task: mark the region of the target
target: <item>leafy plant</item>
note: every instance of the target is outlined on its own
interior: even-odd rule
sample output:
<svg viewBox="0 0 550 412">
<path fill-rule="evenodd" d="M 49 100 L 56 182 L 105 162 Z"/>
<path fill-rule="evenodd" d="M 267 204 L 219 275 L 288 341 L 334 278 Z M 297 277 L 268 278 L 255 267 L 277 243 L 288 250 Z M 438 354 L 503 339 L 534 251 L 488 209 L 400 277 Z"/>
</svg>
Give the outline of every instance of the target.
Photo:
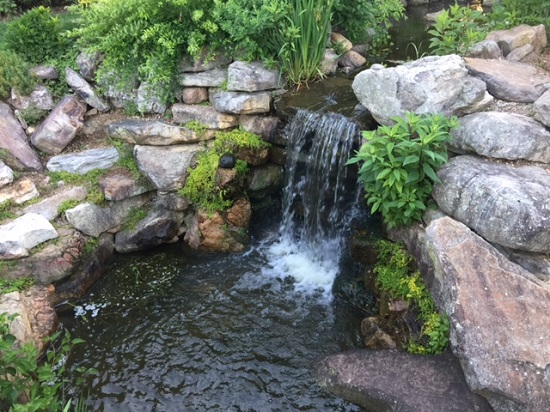
<svg viewBox="0 0 550 412">
<path fill-rule="evenodd" d="M 6 279 L 0 279 L 0 295 L 17 291 L 21 291 L 29 288 L 34 285 L 34 279 L 30 278 L 21 278 L 16 280 Z"/>
<path fill-rule="evenodd" d="M 10 22 L 4 38 L 6 48 L 15 52 L 26 61 L 32 64 L 41 64 L 62 54 L 65 46 L 67 45 L 67 40 L 61 36 L 61 29 L 58 18 L 52 15 L 50 9 L 42 6 L 40 6 L 30 10 L 22 16 Z"/>
<path fill-rule="evenodd" d="M 380 211 L 390 228 L 409 224 L 416 220 L 420 220 L 430 198 L 433 183 L 439 182 L 436 172 L 440 166 L 448 161 L 446 144 L 450 138 L 449 131 L 458 124 L 455 117 L 447 118 L 441 114 L 421 115 L 407 112 L 404 117 L 393 117 L 394 126 L 381 126 L 375 131 L 362 132 L 366 141 L 354 157 L 349 160 L 347 164 L 362 163 L 359 172 L 359 180 L 364 186 L 367 204 L 371 205 L 371 214 Z"/>
<path fill-rule="evenodd" d="M 543 24 L 548 28 L 550 27 L 550 0 L 502 0 L 494 5 L 491 12 L 488 16 L 489 22 L 491 29 L 501 29 L 510 28 L 522 24 L 536 25 Z"/>
<path fill-rule="evenodd" d="M 481 12 L 473 10 L 467 7 L 462 7 L 456 4 L 438 15 L 432 29 L 427 32 L 431 35 L 429 47 L 434 54 L 440 55 L 457 54 L 464 55 L 470 47 L 484 39 L 487 33 L 485 27 L 487 20 L 486 16 Z"/>
<path fill-rule="evenodd" d="M 26 109 L 20 111 L 21 116 L 28 125 L 35 125 L 42 121 L 47 115 L 48 111 L 43 110 L 36 108 L 30 107 Z"/>
<path fill-rule="evenodd" d="M 16 216 L 13 210 L 15 206 L 15 204 L 12 199 L 7 200 L 7 201 L 0 203 L 0 221 L 6 220 L 9 219 L 14 219 Z"/>
<path fill-rule="evenodd" d="M 14 1 L 12 0 L 0 0 L 0 15 L 9 16 L 15 13 L 17 9 L 17 7 Z"/>
<path fill-rule="evenodd" d="M 407 350 L 412 353 L 427 354 L 434 354 L 443 352 L 449 343 L 449 322 L 446 316 L 438 313 L 435 304 L 426 287 L 419 272 L 411 270 L 412 257 L 402 245 L 388 241 L 382 240 L 376 243 L 378 258 L 374 270 L 377 276 L 376 284 L 380 291 L 387 294 L 393 300 L 402 299 L 417 308 L 419 312 L 418 320 L 423 324 L 419 338 L 412 337 L 407 345 Z"/>
<path fill-rule="evenodd" d="M 12 88 L 14 88 L 20 93 L 24 95 L 30 94 L 36 85 L 36 79 L 29 74 L 30 65 L 26 62 L 16 53 L 10 50 L 0 50 L 0 99 L 5 100 L 10 96 Z"/>
<path fill-rule="evenodd" d="M 39 362 L 38 355 L 38 350 L 33 343 L 18 345 L 15 336 L 10 333 L 10 325 L 16 316 L 3 313 L 0 317 L 0 364 L 0 409 L 16 412 L 29 411 L 43 411 L 54 412 L 68 409 L 61 398 L 64 382 L 62 378 L 65 369 L 63 360 L 69 353 L 74 345 L 84 343 L 82 339 L 72 339 L 67 331 L 59 345 L 51 345 L 43 360 Z M 47 342 L 52 343 L 58 340 L 60 332 L 47 339 Z"/>
</svg>

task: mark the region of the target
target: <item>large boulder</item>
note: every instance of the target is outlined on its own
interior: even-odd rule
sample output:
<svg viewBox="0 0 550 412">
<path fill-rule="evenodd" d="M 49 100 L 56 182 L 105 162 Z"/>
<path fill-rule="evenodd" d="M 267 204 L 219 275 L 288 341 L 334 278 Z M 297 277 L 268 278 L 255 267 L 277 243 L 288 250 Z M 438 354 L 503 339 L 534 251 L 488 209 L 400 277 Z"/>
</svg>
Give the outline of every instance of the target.
<svg viewBox="0 0 550 412">
<path fill-rule="evenodd" d="M 356 350 L 334 355 L 327 356 L 314 363 L 314 374 L 320 386 L 334 394 L 373 412 L 453 412 L 463 412 L 467 411 L 490 412 L 491 408 L 483 398 L 472 393 L 467 385 L 457 359 L 448 353 L 436 356 L 418 356 L 395 350 Z"/>
<path fill-rule="evenodd" d="M 550 75 L 531 65 L 517 61 L 488 59 L 465 58 L 467 68 L 472 75 L 480 79 L 486 83 L 488 92 L 493 96 L 499 99 L 512 102 L 527 103 L 531 103 L 537 100 L 546 90 L 546 84 L 550 82 Z"/>
<path fill-rule="evenodd" d="M 41 151 L 50 154 L 59 154 L 75 137 L 77 132 L 83 125 L 83 120 L 87 106 L 79 97 L 74 95 L 64 97 L 33 134 L 31 138 L 32 144 Z"/>
<path fill-rule="evenodd" d="M 392 68 L 385 68 L 380 65 L 374 65 L 369 69 L 360 73 L 355 77 L 352 87 L 358 99 L 371 113 L 378 123 L 385 125 L 391 124 L 391 116 L 402 116 L 407 110 L 418 114 L 431 113 L 443 113 L 447 115 L 461 115 L 474 112 L 488 104 L 492 100 L 487 95 L 485 83 L 469 75 L 463 59 L 455 54 L 448 56 L 430 56 Z"/>
<path fill-rule="evenodd" d="M 453 151 L 459 153 L 475 153 L 486 157 L 513 160 L 526 160 L 546 163 L 550 162 L 550 133 L 539 123 L 526 116 L 500 112 L 481 112 L 468 115 L 461 118 L 459 127 L 451 132 L 452 138 L 450 145 Z"/>
<path fill-rule="evenodd" d="M 10 166 L 15 167 L 27 168 L 39 171 L 43 171 L 43 167 L 38 156 L 28 143 L 27 136 L 21 125 L 14 116 L 12 110 L 7 104 L 0 102 L 0 149 L 6 150 L 14 161 L 14 164 L 9 164 Z"/>
<path fill-rule="evenodd" d="M 191 144 L 189 145 L 157 146 L 142 146 L 136 145 L 134 148 L 134 155 L 138 167 L 141 173 L 160 191 L 176 191 L 184 185 L 188 175 L 188 169 L 191 165 L 197 153 L 204 150 L 204 146 L 197 144 Z"/>
<path fill-rule="evenodd" d="M 433 196 L 439 206 L 444 212 L 465 224 L 487 240 L 510 248 L 533 252 L 550 253 L 550 207 L 550 177 L 544 169 L 534 166 L 514 167 L 510 165 L 491 162 L 472 156 L 459 156 L 451 159 L 438 173 L 441 183 L 434 186 Z"/>
<path fill-rule="evenodd" d="M 493 247 L 464 225 L 448 217 L 432 220 L 425 231 L 418 226 L 402 230 L 398 238 L 405 241 L 423 268 L 423 272 L 439 307 L 447 313 L 451 326 L 451 343 L 453 352 L 459 359 L 469 386 L 475 392 L 487 398 L 496 412 L 537 411 L 547 410 L 550 397 L 550 349 L 545 334 L 550 328 L 550 287 L 517 265 L 509 261 Z"/>
<path fill-rule="evenodd" d="M 55 219 L 59 216 L 59 208 L 64 202 L 73 200 L 77 201 L 81 201 L 85 199 L 88 193 L 87 188 L 80 186 L 72 187 L 62 188 L 59 192 L 48 197 L 37 203 L 28 206 L 23 209 L 22 213 L 35 213 L 44 217 L 48 220 L 51 221 Z"/>
<path fill-rule="evenodd" d="M 98 148 L 86 150 L 78 153 L 72 153 L 63 155 L 59 155 L 51 157 L 46 166 L 49 172 L 64 172 L 83 175 L 95 169 L 108 169 L 114 166 L 119 159 L 119 154 L 116 148 L 112 147 L 105 148 Z"/>
<path fill-rule="evenodd" d="M 267 113 L 270 111 L 271 97 L 270 93 L 266 92 L 245 93 L 226 91 L 219 89 L 212 89 L 209 94 L 209 99 L 215 110 L 223 113 L 238 114 L 252 114 Z"/>
<path fill-rule="evenodd" d="M 180 85 L 187 87 L 220 87 L 227 82 L 227 69 L 216 68 L 208 71 L 193 73 L 186 73 L 180 74 L 178 80 Z"/>
<path fill-rule="evenodd" d="M 130 119 L 111 123 L 106 126 L 107 133 L 112 136 L 122 140 L 128 143 L 142 145 L 171 145 L 185 143 L 193 143 L 213 139 L 215 131 L 211 130 L 206 130 L 199 132 L 158 120 L 139 120 Z"/>
</svg>

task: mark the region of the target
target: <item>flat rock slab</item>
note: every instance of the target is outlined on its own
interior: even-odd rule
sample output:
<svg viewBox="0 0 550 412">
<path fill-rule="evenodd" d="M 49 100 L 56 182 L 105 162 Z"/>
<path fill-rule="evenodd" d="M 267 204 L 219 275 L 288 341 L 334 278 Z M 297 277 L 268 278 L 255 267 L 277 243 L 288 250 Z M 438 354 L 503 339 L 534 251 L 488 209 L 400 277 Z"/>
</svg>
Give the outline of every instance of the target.
<svg viewBox="0 0 550 412">
<path fill-rule="evenodd" d="M 445 298 L 444 308 L 451 321 L 451 340 L 454 354 L 459 358 L 470 388 L 486 397 L 497 412 L 520 411 L 548 411 L 550 396 L 550 346 L 547 341 L 550 328 L 550 287 L 517 265 L 510 262 L 494 248 L 464 225 L 448 217 L 444 217 L 431 222 L 426 231 L 429 254 L 433 260 L 434 276 L 439 279 L 440 293 L 435 293 Z"/>
<path fill-rule="evenodd" d="M 112 136 L 131 144 L 146 145 L 156 145 L 161 146 L 188 143 L 195 143 L 213 139 L 215 134 L 214 130 L 206 130 L 202 132 L 193 131 L 187 128 L 171 124 L 157 120 L 126 120 L 112 123 L 106 126 L 107 133 Z"/>
<path fill-rule="evenodd" d="M 472 75 L 484 81 L 487 85 L 488 92 L 493 96 L 499 99 L 512 102 L 529 103 L 535 102 L 546 90 L 545 85 L 550 82 L 550 75 L 529 64 L 515 61 L 505 60 L 485 59 L 465 58 L 466 66 Z"/>
<path fill-rule="evenodd" d="M 204 150 L 204 146 L 197 144 L 191 145 L 157 146 L 142 146 L 136 145 L 134 148 L 134 155 L 138 167 L 141 173 L 160 191 L 175 191 L 182 187 L 187 179 L 188 171 L 196 154 Z"/>
<path fill-rule="evenodd" d="M 35 170 L 40 172 L 44 170 L 37 153 L 29 145 L 27 136 L 21 125 L 14 116 L 12 110 L 7 104 L 0 102 L 0 149 L 6 150 L 16 161 L 16 166 Z"/>
<path fill-rule="evenodd" d="M 232 128 L 238 125 L 238 116 L 230 114 L 222 113 L 217 112 L 214 107 L 182 104 L 173 104 L 172 108 L 173 120 L 176 122 L 184 125 L 189 122 L 196 121 L 203 124 L 212 129 L 223 129 Z"/>
<path fill-rule="evenodd" d="M 35 213 L 40 215 L 51 221 L 55 219 L 59 216 L 59 208 L 63 202 L 71 200 L 81 201 L 85 199 L 88 193 L 86 188 L 80 186 L 76 187 L 63 188 L 61 191 L 35 204 L 27 206 L 23 209 L 23 213 Z"/>
<path fill-rule="evenodd" d="M 77 132 L 83 125 L 83 119 L 87 107 L 84 101 L 77 96 L 64 96 L 54 109 L 35 131 L 31 138 L 33 146 L 46 153 L 51 154 L 59 154 L 75 137 Z"/>
<path fill-rule="evenodd" d="M 367 350 L 355 350 L 323 358 L 314 365 L 314 374 L 320 386 L 334 394 L 373 412 L 397 411 L 402 412 L 462 412 L 469 411 L 488 412 L 492 410 L 485 400 L 469 390 L 457 359 L 449 354 L 434 356 L 420 356 L 394 350 L 371 351 Z"/>
<path fill-rule="evenodd" d="M 227 69 L 216 68 L 211 70 L 202 72 L 194 73 L 184 73 L 180 75 L 178 79 L 180 85 L 187 87 L 219 87 L 227 81 L 228 74 L 227 73 Z"/>
<path fill-rule="evenodd" d="M 433 197 L 439 206 L 445 213 L 466 225 L 487 240 L 509 248 L 533 252 L 550 253 L 550 180 L 550 176 L 544 169 L 533 166 L 517 167 L 488 161 L 472 156 L 457 156 L 451 160 L 437 172 L 442 182 L 434 186 Z"/>
<path fill-rule="evenodd" d="M 472 153 L 491 158 L 496 158 L 510 160 L 526 160 L 546 163 L 550 162 L 550 134 L 543 125 L 529 117 L 516 114 L 497 112 L 480 112 L 461 117 L 459 127 L 451 131 L 452 139 L 450 143 L 451 149 L 458 153 Z"/>
<path fill-rule="evenodd" d="M 225 91 L 219 89 L 215 89 L 209 92 L 209 98 L 215 110 L 223 113 L 238 114 L 254 114 L 267 113 L 270 111 L 271 101 L 271 94 L 268 92 L 260 92 L 248 93 Z"/>
<path fill-rule="evenodd" d="M 56 230 L 47 219 L 37 214 L 29 213 L 10 222 L 0 226 L 0 260 L 11 259 L 28 256 L 30 249 L 48 240 L 57 238 L 58 235 Z"/>
<path fill-rule="evenodd" d="M 119 154 L 116 148 L 112 147 L 107 148 L 101 148 L 91 149 L 81 152 L 55 156 L 50 158 L 46 166 L 48 171 L 55 172 L 65 172 L 83 175 L 95 169 L 109 169 L 115 165 L 119 158 Z"/>
<path fill-rule="evenodd" d="M 488 96 L 485 83 L 474 77 L 469 75 L 462 58 L 456 55 L 447 56 L 430 56 L 392 68 L 385 68 L 380 65 L 374 65 L 369 69 L 358 74 L 353 81 L 352 87 L 359 101 L 367 108 L 378 123 L 385 125 L 392 124 L 391 117 L 404 115 L 405 111 L 410 111 L 418 114 L 435 113 L 443 113 L 447 115 L 461 115 L 474 112 L 490 103 L 492 99 Z"/>
<path fill-rule="evenodd" d="M 87 104 L 101 112 L 109 111 L 109 105 L 98 96 L 87 81 L 77 73 L 73 70 L 68 67 L 66 69 L 66 79 L 67 83 Z"/>
<path fill-rule="evenodd" d="M 268 69 L 262 62 L 250 62 L 236 61 L 229 65 L 227 72 L 228 78 L 227 89 L 230 91 L 240 91 L 251 92 L 276 89 L 283 86 L 282 78 L 280 72 L 281 71 Z"/>
</svg>

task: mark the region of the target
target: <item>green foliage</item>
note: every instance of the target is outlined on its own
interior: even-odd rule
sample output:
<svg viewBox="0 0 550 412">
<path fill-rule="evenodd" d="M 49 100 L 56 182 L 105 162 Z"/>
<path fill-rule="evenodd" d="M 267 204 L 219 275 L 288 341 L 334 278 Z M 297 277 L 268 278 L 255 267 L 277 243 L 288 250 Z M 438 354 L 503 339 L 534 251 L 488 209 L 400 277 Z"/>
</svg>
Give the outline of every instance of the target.
<svg viewBox="0 0 550 412">
<path fill-rule="evenodd" d="M 375 131 L 362 132 L 366 141 L 354 157 L 349 160 L 348 164 L 360 163 L 359 180 L 364 185 L 366 201 L 371 207 L 371 214 L 380 211 L 390 228 L 405 225 L 420 220 L 430 198 L 433 183 L 439 182 L 436 172 L 440 166 L 448 161 L 446 144 L 450 138 L 449 131 L 458 124 L 455 116 L 449 119 L 442 115 L 416 115 L 407 111 L 404 117 L 393 117 L 394 126 L 381 126 Z"/>
<path fill-rule="evenodd" d="M 67 409 L 61 398 L 64 382 L 62 378 L 65 369 L 64 364 L 64 359 L 69 353 L 74 345 L 84 343 L 82 339 L 72 339 L 68 331 L 65 335 L 59 345 L 51 345 L 42 362 L 38 362 L 38 349 L 31 343 L 20 345 L 16 342 L 15 336 L 10 333 L 10 325 L 17 316 L 4 313 L 0 315 L 0 362 L 0 409 L 13 412 L 34 411 L 46 411 L 50 412 L 63 411 Z M 56 333 L 47 342 L 54 342 L 60 337 L 60 333 Z M 24 404 L 19 403 L 23 400 Z"/>
<path fill-rule="evenodd" d="M 80 26 L 71 33 L 87 51 L 98 51 L 104 53 L 104 61 L 97 74 L 98 81 L 108 81 L 114 77 L 118 79 L 118 89 L 125 90 L 135 73 L 139 73 L 140 79 L 156 86 L 165 102 L 173 99 L 172 87 L 179 59 L 183 54 L 198 55 L 204 45 L 215 41 L 220 29 L 212 18 L 213 0 L 99 0 L 76 6 L 75 10 L 80 14 Z"/>
<path fill-rule="evenodd" d="M 71 200 L 66 200 L 61 203 L 58 207 L 58 212 L 59 214 L 63 214 L 68 210 L 73 208 L 79 205 L 80 201 L 73 199 L 69 199 Z"/>
<path fill-rule="evenodd" d="M 139 179 L 143 178 L 143 177 L 138 167 L 133 154 L 133 145 L 127 144 L 115 139 L 110 139 L 111 144 L 116 148 L 119 154 L 119 158 L 116 164 L 116 166 L 120 167 L 130 172 L 135 179 Z"/>
<path fill-rule="evenodd" d="M 203 137 L 205 133 L 208 129 L 208 126 L 202 123 L 195 120 L 188 122 L 183 126 L 186 128 L 190 130 L 195 132 L 199 137 Z"/>
<path fill-rule="evenodd" d="M 21 278 L 16 280 L 6 279 L 0 279 L 0 295 L 17 291 L 21 291 L 29 288 L 34 285 L 34 279 L 30 278 Z"/>
<path fill-rule="evenodd" d="M 332 12 L 333 0 L 292 0 L 289 14 L 285 15 L 284 23 L 280 25 L 274 32 L 274 37 L 278 50 L 278 57 L 284 74 L 289 82 L 297 86 L 312 80 L 324 76 L 320 70 L 320 65 L 324 57 L 328 36 L 330 32 L 330 23 Z"/>
<path fill-rule="evenodd" d="M 97 249 L 99 245 L 99 239 L 91 237 L 89 237 L 84 245 L 83 252 L 84 256 L 88 256 L 95 252 Z"/>
<path fill-rule="evenodd" d="M 385 293 L 393 300 L 402 299 L 417 308 L 419 312 L 418 320 L 422 323 L 420 338 L 411 338 L 407 345 L 407 350 L 412 353 L 425 354 L 434 354 L 443 352 L 449 343 L 449 322 L 446 316 L 438 313 L 435 304 L 428 291 L 419 272 L 411 270 L 412 258 L 402 245 L 383 240 L 376 243 L 378 258 L 374 270 L 377 276 L 377 286 L 381 292 Z"/>
<path fill-rule="evenodd" d="M 427 32 L 431 35 L 429 47 L 434 54 L 439 55 L 457 54 L 464 55 L 470 47 L 484 39 L 487 34 L 485 27 L 487 23 L 487 17 L 481 12 L 472 10 L 468 7 L 462 7 L 456 4 L 437 16 L 436 21 L 432 29 Z"/>
<path fill-rule="evenodd" d="M 16 4 L 15 4 L 14 0 L 0 0 L 0 15 L 7 16 L 13 15 L 16 12 L 17 8 Z"/>
<path fill-rule="evenodd" d="M 36 84 L 36 79 L 29 74 L 30 65 L 23 60 L 19 55 L 12 51 L 8 50 L 0 50 L 0 99 L 5 100 L 10 96 L 12 87 L 14 88 L 20 93 L 24 95 L 29 94 L 34 88 Z"/>
<path fill-rule="evenodd" d="M 36 108 L 30 107 L 26 109 L 25 109 L 20 112 L 21 116 L 25 122 L 29 125 L 35 125 L 42 121 L 47 115 L 48 111 L 43 110 Z"/>
<path fill-rule="evenodd" d="M 335 0 L 333 8 L 334 12 L 332 23 L 334 28 L 344 32 L 349 39 L 354 43 L 367 41 L 373 51 L 378 52 L 385 46 L 389 45 L 389 30 L 392 26 L 392 20 L 397 20 L 404 17 L 404 9 L 402 3 L 398 0 Z"/>
<path fill-rule="evenodd" d="M 1 203 L 0 204 L 0 221 L 6 220 L 9 219 L 14 219 L 16 216 L 13 210 L 15 206 L 15 203 L 10 199 L 6 201 Z"/>
<path fill-rule="evenodd" d="M 213 147 L 216 152 L 221 155 L 226 152 L 232 153 L 239 148 L 258 149 L 266 148 L 270 146 L 268 143 L 261 139 L 261 137 L 254 133 L 241 129 L 234 129 L 228 132 L 217 132 Z"/>
<path fill-rule="evenodd" d="M 60 56 L 67 45 L 67 39 L 61 36 L 61 29 L 58 18 L 52 15 L 49 8 L 40 6 L 30 10 L 22 16 L 10 22 L 4 38 L 6 48 L 15 52 L 26 61 L 32 64 L 42 64 L 49 60 Z"/>
<path fill-rule="evenodd" d="M 105 174 L 107 170 L 95 169 L 84 175 L 68 173 L 69 172 L 48 172 L 51 184 L 56 185 L 62 181 L 66 184 L 69 184 L 86 187 L 88 191 L 88 194 L 85 200 L 98 205 L 104 201 L 104 197 L 98 185 L 99 178 Z"/>
<path fill-rule="evenodd" d="M 548 30 L 550 27 L 550 0 L 502 0 L 493 6 L 492 11 L 488 16 L 489 22 L 492 29 L 501 29 L 510 28 L 522 24 L 536 25 L 540 24 L 544 24 Z"/>
</svg>

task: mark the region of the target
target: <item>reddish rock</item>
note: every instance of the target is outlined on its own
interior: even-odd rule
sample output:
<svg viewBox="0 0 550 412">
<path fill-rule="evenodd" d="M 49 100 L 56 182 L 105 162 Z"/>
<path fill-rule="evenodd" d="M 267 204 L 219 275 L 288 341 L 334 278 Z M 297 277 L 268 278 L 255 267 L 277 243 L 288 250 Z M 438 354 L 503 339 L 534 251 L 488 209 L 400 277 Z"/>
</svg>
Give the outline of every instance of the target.
<svg viewBox="0 0 550 412">
<path fill-rule="evenodd" d="M 100 188 L 103 193 L 106 200 L 117 201 L 121 200 L 147 192 L 155 189 L 153 187 L 149 182 L 144 179 L 135 179 L 128 171 L 122 170 L 109 171 L 109 172 L 101 177 L 98 183 Z"/>
<path fill-rule="evenodd" d="M 208 100 L 208 89 L 204 87 L 185 87 L 182 92 L 182 101 L 186 104 L 198 104 Z"/>
<path fill-rule="evenodd" d="M 240 228 L 248 228 L 250 222 L 252 211 L 250 202 L 244 198 L 239 198 L 227 212 L 227 220 L 232 224 Z"/>
</svg>

